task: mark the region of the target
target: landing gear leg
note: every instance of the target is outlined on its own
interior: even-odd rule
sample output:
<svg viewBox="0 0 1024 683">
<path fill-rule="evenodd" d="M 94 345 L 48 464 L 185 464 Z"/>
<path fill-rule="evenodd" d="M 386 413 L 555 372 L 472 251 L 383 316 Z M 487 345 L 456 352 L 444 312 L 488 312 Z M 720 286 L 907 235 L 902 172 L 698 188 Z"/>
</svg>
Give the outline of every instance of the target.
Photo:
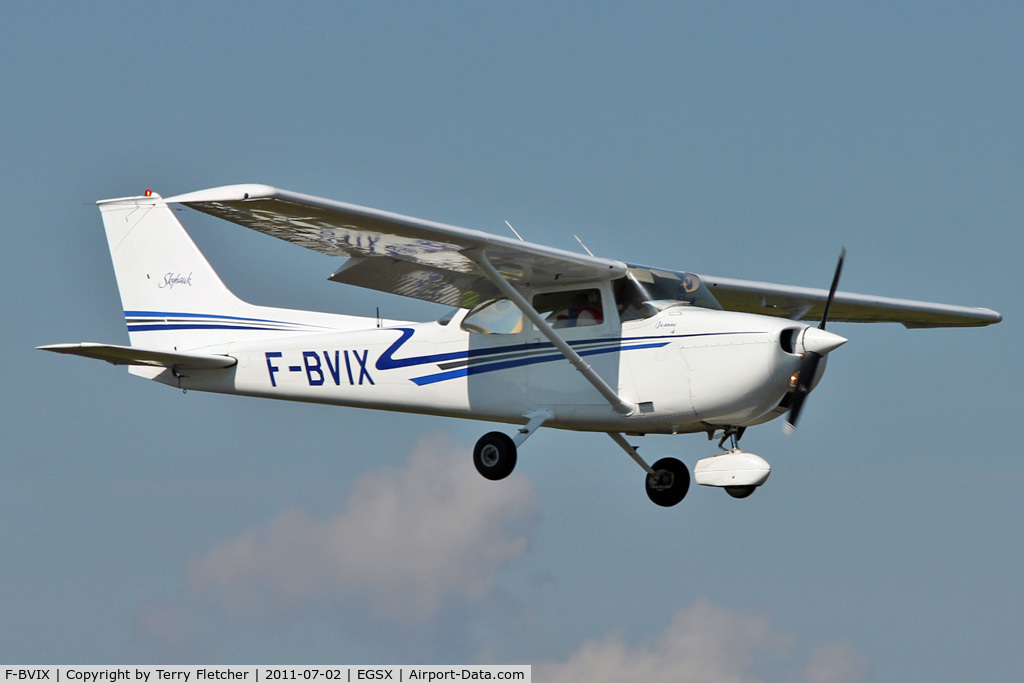
<svg viewBox="0 0 1024 683">
<path fill-rule="evenodd" d="M 746 428 L 744 427 L 729 427 L 723 430 L 723 435 L 718 445 L 719 448 L 726 451 L 734 450 L 738 450 L 738 442 L 744 433 Z M 723 444 L 728 440 L 730 441 L 730 448 L 726 449 Z"/>
<path fill-rule="evenodd" d="M 639 455 L 634 447 L 628 443 L 621 433 L 613 432 L 608 435 L 647 472 L 645 483 L 647 494 L 651 501 L 662 507 L 670 507 L 675 505 L 683 499 L 688 491 L 690 483 L 690 478 L 688 470 L 682 462 L 675 458 L 668 457 L 658 460 L 653 466 L 649 466 Z"/>
</svg>

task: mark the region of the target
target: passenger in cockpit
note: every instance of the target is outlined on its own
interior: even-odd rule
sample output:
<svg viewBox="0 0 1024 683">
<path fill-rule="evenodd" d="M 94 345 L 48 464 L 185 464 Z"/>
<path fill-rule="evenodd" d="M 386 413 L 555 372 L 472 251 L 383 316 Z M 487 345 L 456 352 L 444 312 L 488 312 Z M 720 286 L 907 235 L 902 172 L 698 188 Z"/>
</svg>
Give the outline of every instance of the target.
<svg viewBox="0 0 1024 683">
<path fill-rule="evenodd" d="M 569 322 L 568 326 L 577 327 L 601 324 L 603 320 L 603 315 L 600 309 L 600 297 L 597 290 L 589 290 L 575 295 L 568 311 Z"/>
</svg>

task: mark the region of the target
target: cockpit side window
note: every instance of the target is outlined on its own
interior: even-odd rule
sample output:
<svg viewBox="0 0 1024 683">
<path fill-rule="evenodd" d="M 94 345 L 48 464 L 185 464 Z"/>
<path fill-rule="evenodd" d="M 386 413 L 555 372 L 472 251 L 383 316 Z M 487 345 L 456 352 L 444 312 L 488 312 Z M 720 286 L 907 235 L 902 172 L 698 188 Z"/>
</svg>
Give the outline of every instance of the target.
<svg viewBox="0 0 1024 683">
<path fill-rule="evenodd" d="M 535 310 L 554 328 L 581 327 L 599 325 L 604 322 L 601 293 L 597 288 L 576 290 L 556 291 L 538 294 L 533 299 L 532 304 Z"/>
</svg>

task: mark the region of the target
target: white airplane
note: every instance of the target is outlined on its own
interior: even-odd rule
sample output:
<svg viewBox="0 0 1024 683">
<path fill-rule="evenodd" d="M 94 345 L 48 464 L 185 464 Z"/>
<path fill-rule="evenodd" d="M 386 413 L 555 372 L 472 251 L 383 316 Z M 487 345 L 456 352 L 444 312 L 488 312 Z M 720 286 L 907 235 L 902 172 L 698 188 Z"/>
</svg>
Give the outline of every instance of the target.
<svg viewBox="0 0 1024 683">
<path fill-rule="evenodd" d="M 737 445 L 746 428 L 785 415 L 788 430 L 794 427 L 806 397 L 821 378 L 827 355 L 848 340 L 825 329 L 826 321 L 903 323 L 906 327 L 983 326 L 999 322 L 1002 316 L 991 310 L 836 292 L 842 255 L 830 291 L 700 275 L 634 265 L 254 184 L 213 188 L 164 199 L 154 193 L 99 202 L 127 324 L 131 346 L 82 342 L 38 348 L 129 365 L 133 374 L 183 389 L 485 420 L 518 425 L 513 438 L 501 431 L 485 434 L 474 447 L 474 465 L 485 478 L 498 481 L 513 472 L 519 448 L 540 426 L 607 433 L 646 473 L 645 488 L 652 502 L 667 507 L 682 501 L 691 483 L 686 465 L 670 456 L 648 465 L 625 435 L 700 433 L 719 438 L 720 454 L 696 462 L 694 480 L 743 499 L 768 479 L 770 465 Z M 348 258 L 330 280 L 452 306 L 452 310 L 436 322 L 414 323 L 257 306 L 239 300 L 225 286 L 174 216 L 169 204 L 181 204 L 325 254 Z"/>
</svg>

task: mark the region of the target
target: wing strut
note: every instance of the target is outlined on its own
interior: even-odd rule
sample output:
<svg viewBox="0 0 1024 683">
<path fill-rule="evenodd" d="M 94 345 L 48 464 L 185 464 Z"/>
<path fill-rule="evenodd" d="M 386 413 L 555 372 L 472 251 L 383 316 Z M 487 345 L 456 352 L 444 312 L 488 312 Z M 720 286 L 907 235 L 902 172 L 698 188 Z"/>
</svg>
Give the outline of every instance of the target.
<svg viewBox="0 0 1024 683">
<path fill-rule="evenodd" d="M 472 250 L 463 253 L 480 267 L 489 280 L 500 290 L 502 294 L 512 301 L 535 326 L 598 391 L 610 404 L 615 412 L 621 415 L 628 415 L 635 411 L 635 406 L 618 395 L 566 341 L 560 337 L 532 306 L 498 271 L 487 258 L 485 250 Z"/>
</svg>

